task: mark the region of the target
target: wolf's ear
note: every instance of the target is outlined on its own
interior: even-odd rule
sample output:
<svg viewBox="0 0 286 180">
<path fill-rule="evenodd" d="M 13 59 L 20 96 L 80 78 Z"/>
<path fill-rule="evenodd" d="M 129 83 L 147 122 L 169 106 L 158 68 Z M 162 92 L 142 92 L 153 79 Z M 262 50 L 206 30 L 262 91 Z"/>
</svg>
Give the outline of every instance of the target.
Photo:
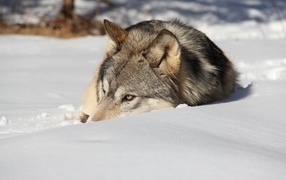
<svg viewBox="0 0 286 180">
<path fill-rule="evenodd" d="M 116 44 L 120 46 L 123 43 L 127 36 L 127 31 L 126 31 L 119 26 L 114 23 L 109 21 L 105 19 L 104 22 L 104 26 L 106 31 L 109 36 Z"/>
<path fill-rule="evenodd" d="M 164 71 L 168 70 L 171 73 L 175 75 L 179 72 L 181 62 L 180 57 L 180 47 L 177 39 L 173 33 L 165 29 L 162 29 L 164 30 L 160 31 L 156 38 L 153 41 L 150 46 L 144 54 L 145 58 L 149 60 L 150 66 L 153 68 L 159 68 L 163 70 Z"/>
</svg>

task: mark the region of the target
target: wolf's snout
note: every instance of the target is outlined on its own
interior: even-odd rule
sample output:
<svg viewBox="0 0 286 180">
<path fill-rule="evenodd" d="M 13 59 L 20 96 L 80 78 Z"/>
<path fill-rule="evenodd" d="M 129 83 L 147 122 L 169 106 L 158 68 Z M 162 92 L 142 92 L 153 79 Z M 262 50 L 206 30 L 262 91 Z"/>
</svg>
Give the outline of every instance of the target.
<svg viewBox="0 0 286 180">
<path fill-rule="evenodd" d="M 116 117 L 118 117 L 120 114 L 120 109 L 119 105 L 115 104 L 115 103 L 112 98 L 106 97 L 107 98 L 103 99 L 101 103 L 100 103 L 96 109 L 88 119 L 87 121 L 98 121 L 106 119 L 110 119 Z"/>
</svg>

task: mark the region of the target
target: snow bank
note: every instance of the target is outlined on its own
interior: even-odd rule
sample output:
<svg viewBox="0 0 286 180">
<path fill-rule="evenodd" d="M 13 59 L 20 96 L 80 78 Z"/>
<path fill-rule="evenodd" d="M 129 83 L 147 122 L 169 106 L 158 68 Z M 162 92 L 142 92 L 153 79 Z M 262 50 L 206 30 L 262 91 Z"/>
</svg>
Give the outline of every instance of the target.
<svg viewBox="0 0 286 180">
<path fill-rule="evenodd" d="M 0 140 L 1 152 L 1 178 L 6 179 L 19 179 L 19 177 L 30 180 L 37 179 L 75 179 L 83 177 L 87 179 L 192 179 L 260 179 L 282 179 L 286 178 L 285 167 L 285 133 L 281 138 L 281 131 L 268 126 L 264 123 L 271 115 L 261 119 L 260 115 L 246 118 L 246 114 L 238 117 L 236 113 L 242 113 L 242 109 L 233 110 L 228 103 L 213 106 L 176 109 L 172 111 L 166 110 L 116 120 L 112 120 L 53 129 L 39 133 Z M 253 105 L 250 99 L 246 104 Z"/>
<path fill-rule="evenodd" d="M 81 124 L 77 117 L 81 108 L 80 97 L 90 81 L 97 66 L 102 58 L 107 37 L 88 37 L 70 40 L 25 36 L 0 36 L 0 180 L 29 179 L 136 179 L 206 179 L 221 180 L 238 179 L 251 180 L 286 179 L 286 114 L 285 110 L 286 104 L 286 45 L 279 21 L 270 2 L 259 0 L 249 1 L 245 0 L 237 2 L 225 0 L 214 1 L 154 1 L 146 2 L 120 0 L 120 6 L 109 12 L 103 10 L 101 18 L 108 18 L 126 26 L 132 23 L 152 18 L 169 19 L 178 18 L 203 30 L 228 54 L 241 74 L 239 78 L 241 85 L 232 96 L 223 101 L 208 105 L 193 107 L 182 105 L 174 109 L 168 109 L 116 119 L 93 123 Z M 88 7 L 93 8 L 92 1 L 77 1 L 78 13 L 86 13 Z M 281 12 L 285 18 L 285 2 L 276 0 Z M 42 0 L 39 4 L 48 6 L 52 3 L 61 1 L 50 1 Z M 31 11 L 31 17 L 44 6 L 35 6 L 38 11 Z M 3 11 L 7 10 L 4 2 Z"/>
<path fill-rule="evenodd" d="M 61 124 L 63 120 L 74 119 L 80 108 L 82 94 L 90 81 L 92 77 L 96 67 L 101 60 L 106 37 L 96 37 L 98 38 L 89 37 L 71 40 L 62 40 L 49 38 L 26 36 L 0 36 L 0 42 L 5 44 L 0 50 L 0 108 L 0 117 L 3 116 L 9 120 L 9 126 L 0 127 L 0 138 L 18 134 L 40 130 L 57 126 Z M 3 120 L 1 124 L 7 124 Z"/>
<path fill-rule="evenodd" d="M 200 0 L 180 1 L 128 1 L 122 0 L 120 6 L 110 11 L 103 11 L 102 15 L 98 18 L 102 19 L 106 18 L 114 21 L 126 27 L 130 25 L 141 21 L 153 19 L 170 20 L 178 19 L 199 29 L 206 33 L 210 37 L 217 40 L 230 39 L 273 39 L 286 38 L 285 30 L 286 26 L 285 18 L 286 16 L 286 3 L 282 0 L 276 0 L 277 9 L 271 1 L 255 0 L 250 1 L 246 0 L 234 1 L 227 0 L 207 1 Z M 284 18 L 282 22 L 276 9 Z"/>
<path fill-rule="evenodd" d="M 0 41 L 6 44 L 0 50 L 1 63 L 0 68 L 0 145 L 1 149 L 0 162 L 1 179 L 76 179 L 84 177 L 90 179 L 176 179 L 260 179 L 286 179 L 286 151 L 285 96 L 286 85 L 285 40 L 275 40 L 218 41 L 217 44 L 231 56 L 241 74 L 240 79 L 241 86 L 229 99 L 209 105 L 194 107 L 189 107 L 182 105 L 175 109 L 162 110 L 118 119 L 86 124 L 82 124 L 76 118 L 80 108 L 80 97 L 91 78 L 95 68 L 101 61 L 103 49 L 106 38 L 89 37 L 65 41 L 48 38 L 16 36 L 0 36 Z"/>
<path fill-rule="evenodd" d="M 95 18 L 102 20 L 106 18 L 126 27 L 141 21 L 153 19 L 170 20 L 178 19 L 201 30 L 213 39 L 221 40 L 226 39 L 275 39 L 286 38 L 286 5 L 285 0 L 266 1 L 262 0 L 242 0 L 238 1 L 228 0 L 218 0 L 214 1 L 208 0 L 183 0 L 179 1 L 163 0 L 131 0 L 117 0 L 113 2 L 117 5 L 110 10 L 104 3 L 100 3 L 100 16 Z M 23 1 L 24 7 L 29 7 L 29 13 L 25 15 L 26 11 L 16 6 L 14 12 L 11 6 L 16 4 L 7 0 L 2 2 L 2 6 L 3 18 L 12 23 L 22 22 L 38 23 L 41 17 L 54 18 L 61 7 L 62 0 L 51 0 Z M 96 14 L 95 10 L 97 5 L 97 1 L 76 0 L 76 11 L 78 14 L 91 16 Z"/>
</svg>

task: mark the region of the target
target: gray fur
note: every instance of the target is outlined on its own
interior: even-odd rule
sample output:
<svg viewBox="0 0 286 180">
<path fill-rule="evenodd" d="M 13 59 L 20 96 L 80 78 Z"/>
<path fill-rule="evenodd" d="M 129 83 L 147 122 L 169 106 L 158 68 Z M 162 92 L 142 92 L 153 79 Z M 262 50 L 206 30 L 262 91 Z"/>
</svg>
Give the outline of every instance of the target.
<svg viewBox="0 0 286 180">
<path fill-rule="evenodd" d="M 105 56 L 105 59 L 99 68 L 98 73 L 94 80 L 96 92 L 97 105 L 100 106 L 101 102 L 107 97 L 112 99 L 114 105 L 119 106 L 120 112 L 123 113 L 135 111 L 136 114 L 136 109 L 147 101 L 146 99 L 160 99 L 171 104 L 170 106 L 174 107 L 181 103 L 185 103 L 191 106 L 204 104 L 223 99 L 229 95 L 234 91 L 236 84 L 236 73 L 231 62 L 217 46 L 203 33 L 191 27 L 177 21 L 171 22 L 155 20 L 142 22 L 132 26 L 124 30 L 118 26 L 106 20 L 105 24 L 107 32 L 111 38 L 110 44 Z M 126 109 L 125 105 L 122 105 L 124 101 L 120 102 L 115 95 L 119 87 L 124 87 L 124 92 L 140 98 L 136 104 Z M 99 118 L 91 118 L 91 120 L 99 120 L 107 118 L 112 118 L 120 115 L 115 115 L 110 116 L 106 115 Z M 91 113 L 82 112 L 91 116 Z M 113 26 L 117 29 L 113 32 Z M 124 93 L 120 96 L 124 97 Z"/>
</svg>

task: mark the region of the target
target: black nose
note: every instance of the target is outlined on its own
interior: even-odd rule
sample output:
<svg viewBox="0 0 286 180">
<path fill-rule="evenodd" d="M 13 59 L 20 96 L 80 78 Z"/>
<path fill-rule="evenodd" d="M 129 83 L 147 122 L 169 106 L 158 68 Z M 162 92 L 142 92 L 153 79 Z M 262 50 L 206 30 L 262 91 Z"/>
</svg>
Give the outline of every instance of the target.
<svg viewBox="0 0 286 180">
<path fill-rule="evenodd" d="M 89 117 L 90 116 L 84 113 L 82 113 L 82 116 L 81 114 L 80 119 L 82 123 L 86 123 L 86 122 Z"/>
</svg>

